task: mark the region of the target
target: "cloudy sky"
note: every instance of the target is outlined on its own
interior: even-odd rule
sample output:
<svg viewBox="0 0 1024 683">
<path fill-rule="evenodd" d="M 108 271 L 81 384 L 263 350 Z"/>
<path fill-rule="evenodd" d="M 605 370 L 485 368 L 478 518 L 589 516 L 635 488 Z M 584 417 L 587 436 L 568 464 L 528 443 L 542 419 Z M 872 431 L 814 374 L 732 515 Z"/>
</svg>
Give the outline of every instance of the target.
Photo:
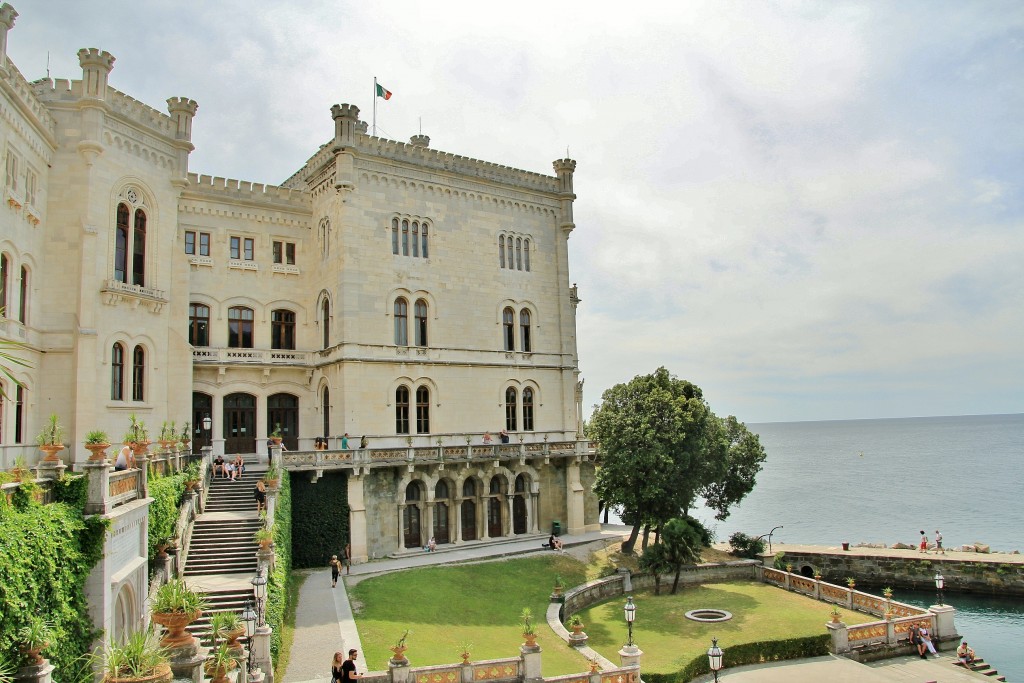
<svg viewBox="0 0 1024 683">
<path fill-rule="evenodd" d="M 566 151 L 577 160 L 575 230 L 571 238 L 571 279 L 580 286 L 579 349 L 588 406 L 599 402 L 604 389 L 661 366 L 702 386 L 714 410 L 748 422 L 1024 412 L 1024 3 L 1008 2 L 516 2 L 166 1 L 12 0 L 19 14 L 8 52 L 27 79 L 51 76 L 81 78 L 76 49 L 96 46 L 116 56 L 111 85 L 163 111 L 166 97 L 184 95 L 199 101 L 192 171 L 279 184 L 332 135 L 331 103 L 353 102 L 371 119 L 373 76 L 395 94 L 377 107 L 380 134 L 405 141 L 422 127 L 434 148 L 545 173 Z"/>
</svg>

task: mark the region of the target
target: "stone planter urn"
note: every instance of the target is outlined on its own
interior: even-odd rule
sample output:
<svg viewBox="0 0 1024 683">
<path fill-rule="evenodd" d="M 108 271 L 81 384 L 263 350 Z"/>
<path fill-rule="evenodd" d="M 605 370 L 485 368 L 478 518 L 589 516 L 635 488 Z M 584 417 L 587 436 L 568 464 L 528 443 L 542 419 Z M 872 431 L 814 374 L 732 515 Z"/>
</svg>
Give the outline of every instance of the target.
<svg viewBox="0 0 1024 683">
<path fill-rule="evenodd" d="M 188 625 L 200 617 L 202 611 L 198 610 L 192 613 L 176 612 L 159 613 L 155 612 L 151 615 L 152 621 L 164 627 L 167 631 L 160 641 L 160 645 L 165 648 L 173 648 L 187 646 L 193 644 L 193 636 L 185 630 Z"/>
<path fill-rule="evenodd" d="M 84 447 L 91 452 L 91 454 L 87 461 L 96 462 L 104 462 L 106 459 L 106 449 L 110 447 L 110 443 L 86 443 Z"/>
<path fill-rule="evenodd" d="M 535 633 L 524 633 L 523 636 L 525 642 L 524 644 L 528 647 L 536 647 L 536 639 L 537 637 Z"/>
<path fill-rule="evenodd" d="M 104 683 L 170 683 L 172 680 L 172 672 L 168 664 L 160 664 L 151 675 L 139 677 L 113 677 L 108 675 L 102 679 Z"/>
<path fill-rule="evenodd" d="M 133 452 L 135 456 L 142 456 L 146 455 L 148 451 L 148 447 L 151 442 L 147 440 L 148 441 L 144 441 L 134 442 L 130 444 Z"/>
<path fill-rule="evenodd" d="M 210 678 L 210 683 L 229 683 L 228 674 L 236 667 L 236 662 L 232 661 L 227 665 L 216 665 L 209 662 L 205 665 L 205 672 Z"/>
<path fill-rule="evenodd" d="M 408 661 L 404 654 L 408 649 L 405 645 L 400 645 L 389 648 L 393 653 L 392 661 L 398 664 L 403 664 L 408 662 Z"/>
<path fill-rule="evenodd" d="M 46 454 L 42 461 L 45 462 L 59 462 L 60 458 L 55 454 L 64 449 L 64 444 L 49 444 L 40 446 L 40 450 Z"/>
</svg>

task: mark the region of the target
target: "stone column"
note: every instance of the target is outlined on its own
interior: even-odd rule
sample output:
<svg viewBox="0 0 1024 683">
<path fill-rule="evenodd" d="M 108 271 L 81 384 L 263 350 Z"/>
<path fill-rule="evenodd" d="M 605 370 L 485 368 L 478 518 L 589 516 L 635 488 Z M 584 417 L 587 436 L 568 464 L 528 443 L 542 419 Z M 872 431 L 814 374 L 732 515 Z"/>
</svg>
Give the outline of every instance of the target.
<svg viewBox="0 0 1024 683">
<path fill-rule="evenodd" d="M 351 554 L 351 562 L 356 563 L 362 563 L 368 561 L 367 534 L 367 525 L 364 495 L 364 475 L 350 475 L 347 482 L 348 490 L 348 500 L 350 513 L 349 528 L 349 539 Z"/>
<path fill-rule="evenodd" d="M 843 654 L 850 651 L 847 627 L 842 621 L 837 623 L 827 623 L 826 626 L 831 636 L 832 642 L 832 650 L 833 654 Z"/>
<path fill-rule="evenodd" d="M 629 569 L 624 567 L 619 567 L 616 571 L 622 578 L 622 586 L 623 594 L 631 593 L 634 590 L 631 582 L 631 573 Z"/>
<path fill-rule="evenodd" d="M 138 490 L 140 498 L 148 498 L 148 461 L 147 454 L 144 452 L 135 457 L 136 465 L 139 470 Z"/>
<path fill-rule="evenodd" d="M 566 496 L 567 524 L 566 533 L 573 535 L 585 532 L 584 509 L 584 489 L 581 482 L 579 461 L 573 460 L 567 467 L 566 473 L 567 477 Z"/>
<path fill-rule="evenodd" d="M 282 446 L 279 444 L 270 444 L 268 452 L 268 464 L 277 465 L 280 469 L 282 466 Z M 282 467 L 282 476 L 284 476 L 284 471 Z"/>
<path fill-rule="evenodd" d="M 208 654 L 208 648 L 200 647 L 199 640 L 193 637 L 191 644 L 166 650 L 169 659 L 172 672 L 175 679 L 189 679 L 196 683 L 204 683 L 202 666 Z"/>
<path fill-rule="evenodd" d="M 458 497 L 454 498 L 454 535 L 451 541 L 454 544 L 462 544 L 462 526 L 461 522 L 462 514 L 461 515 L 462 509 L 461 504 L 463 499 Z"/>
<path fill-rule="evenodd" d="M 404 515 L 406 506 L 404 502 L 397 505 L 397 527 L 396 531 L 398 552 L 404 548 Z"/>
<path fill-rule="evenodd" d="M 87 461 L 81 465 L 88 479 L 88 491 L 87 502 L 84 510 L 85 514 L 107 514 L 110 510 L 107 501 L 107 492 L 109 488 L 109 481 L 110 467 L 108 463 Z"/>
<path fill-rule="evenodd" d="M 426 530 L 424 537 L 428 539 L 433 536 L 433 522 L 435 511 L 435 502 L 432 497 L 432 494 L 428 494 L 431 496 L 424 506 L 424 517 L 423 524 Z"/>
<path fill-rule="evenodd" d="M 537 682 L 543 681 L 541 647 L 537 645 L 529 646 L 524 643 L 520 647 L 521 658 L 523 663 L 523 679 L 524 683 Z"/>
<path fill-rule="evenodd" d="M 410 662 L 406 657 L 398 661 L 393 657 L 388 660 L 388 666 L 391 679 L 391 683 L 409 683 L 410 679 Z"/>
<path fill-rule="evenodd" d="M 273 631 L 271 627 L 266 625 L 258 627 L 252 637 L 250 647 L 252 648 L 254 664 L 263 671 L 265 683 L 273 683 L 274 679 L 273 665 L 270 646 L 271 636 Z"/>
<path fill-rule="evenodd" d="M 268 487 L 266 492 L 267 496 L 267 513 L 266 518 L 268 526 L 274 523 L 275 518 L 276 504 L 279 488 L 274 488 L 272 489 Z"/>
<path fill-rule="evenodd" d="M 6 66 L 7 60 L 6 55 L 8 39 L 8 32 L 13 26 L 18 15 L 17 11 L 9 4 L 5 2 L 0 7 L 0 70 L 6 71 Z"/>
<path fill-rule="evenodd" d="M 635 645 L 624 645 L 618 652 L 620 659 L 620 666 L 625 667 L 635 667 L 639 668 L 640 664 L 641 658 L 644 653 Z"/>
<path fill-rule="evenodd" d="M 52 673 L 55 668 L 47 659 L 43 659 L 42 664 L 19 667 L 16 672 L 13 679 L 15 683 L 52 683 Z"/>
<path fill-rule="evenodd" d="M 955 647 L 962 636 L 957 632 L 954 621 L 956 610 L 954 607 L 947 605 L 940 606 L 934 605 L 928 609 L 934 616 L 933 640 L 941 642 L 943 646 L 941 649 L 951 649 Z"/>
<path fill-rule="evenodd" d="M 41 480 L 55 480 L 59 479 L 67 468 L 62 461 L 48 461 L 42 460 L 38 462 L 36 469 L 36 477 Z"/>
</svg>

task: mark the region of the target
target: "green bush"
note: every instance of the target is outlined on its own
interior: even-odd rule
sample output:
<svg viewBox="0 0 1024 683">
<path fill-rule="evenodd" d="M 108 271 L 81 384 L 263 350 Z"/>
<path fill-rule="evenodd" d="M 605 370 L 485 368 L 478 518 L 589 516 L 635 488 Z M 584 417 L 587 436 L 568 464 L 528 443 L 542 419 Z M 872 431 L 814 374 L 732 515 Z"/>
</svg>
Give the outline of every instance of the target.
<svg viewBox="0 0 1024 683">
<path fill-rule="evenodd" d="M 150 479 L 148 484 L 150 497 L 154 499 L 149 509 L 148 546 L 148 556 L 151 560 L 156 554 L 156 546 L 159 541 L 173 536 L 180 512 L 180 504 L 184 495 L 186 474 L 182 473 Z"/>
<path fill-rule="evenodd" d="M 44 505 L 36 502 L 28 489 L 12 497 L 12 503 L 0 495 L 0 603 L 3 613 L 0 623 L 0 657 L 15 662 L 22 660 L 17 648 L 18 632 L 34 619 L 41 618 L 52 624 L 52 638 L 45 654 L 58 669 L 69 674 L 61 680 L 71 680 L 71 673 L 81 669 L 80 664 L 101 632 L 94 630 L 85 595 L 85 583 L 92 568 L 102 555 L 106 521 L 96 517 L 84 518 L 82 513 L 87 485 L 83 477 L 66 477 L 56 484 L 54 492 L 55 503 Z"/>
<path fill-rule="evenodd" d="M 281 640 L 285 615 L 287 611 L 290 591 L 292 563 L 292 514 L 291 475 L 286 473 L 280 479 L 279 490 L 275 510 L 275 519 L 273 527 L 276 560 L 274 571 L 268 576 L 266 617 L 267 623 L 273 630 L 271 638 L 271 649 L 273 661 L 280 661 Z"/>
<path fill-rule="evenodd" d="M 777 661 L 797 659 L 827 655 L 831 637 L 828 633 L 814 636 L 776 641 L 763 641 L 742 644 L 724 648 L 724 662 L 727 668 Z M 706 654 L 701 654 L 676 673 L 664 674 L 645 672 L 643 676 L 645 683 L 687 683 L 697 677 L 710 673 L 708 658 Z"/>
<path fill-rule="evenodd" d="M 336 554 L 341 557 L 348 534 L 349 509 L 347 499 L 347 476 L 342 473 L 327 473 L 312 485 L 306 477 L 291 480 L 293 512 L 292 516 L 293 560 L 294 568 L 313 568 L 326 567 L 332 555 Z"/>
<path fill-rule="evenodd" d="M 765 548 L 765 542 L 759 537 L 752 537 L 740 532 L 735 532 L 730 536 L 729 541 L 731 549 L 731 554 L 742 558 L 753 559 L 758 559 Z"/>
</svg>

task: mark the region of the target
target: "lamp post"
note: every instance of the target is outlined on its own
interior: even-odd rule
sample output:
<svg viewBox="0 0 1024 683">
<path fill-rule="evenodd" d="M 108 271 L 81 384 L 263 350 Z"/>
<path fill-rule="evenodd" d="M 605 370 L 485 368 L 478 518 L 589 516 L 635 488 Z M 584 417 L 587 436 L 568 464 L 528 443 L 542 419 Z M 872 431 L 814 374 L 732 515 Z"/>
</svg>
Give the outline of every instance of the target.
<svg viewBox="0 0 1024 683">
<path fill-rule="evenodd" d="M 208 445 L 212 446 L 212 421 L 211 417 L 208 413 L 202 420 L 202 426 L 205 431 L 207 435 L 207 439 Z"/>
<path fill-rule="evenodd" d="M 256 616 L 255 623 L 256 629 L 265 626 L 265 604 L 267 580 L 261 569 L 250 582 L 252 584 L 255 602 L 255 610 Z"/>
<path fill-rule="evenodd" d="M 771 542 L 772 536 L 776 530 L 784 528 L 781 524 L 777 526 L 772 528 L 767 535 L 768 543 L 768 552 L 771 553 L 772 549 Z"/>
<path fill-rule="evenodd" d="M 255 633 L 257 617 L 256 613 L 253 609 L 253 605 L 251 601 L 247 601 L 244 609 L 241 618 L 245 623 L 247 642 L 248 657 L 247 662 L 247 671 L 251 677 L 254 668 L 254 658 L 253 637 Z"/>
<path fill-rule="evenodd" d="M 708 650 L 707 654 L 709 662 L 709 667 L 714 675 L 714 681 L 717 683 L 718 679 L 718 673 L 723 667 L 723 650 L 717 646 L 717 638 L 713 638 L 712 643 L 712 647 Z"/>
<path fill-rule="evenodd" d="M 636 617 L 636 606 L 633 602 L 631 596 L 629 596 L 624 607 L 625 619 L 627 623 L 628 631 L 628 639 L 627 646 L 630 647 L 634 646 L 632 633 L 633 627 L 633 623 Z"/>
<path fill-rule="evenodd" d="M 937 571 L 934 580 L 937 591 L 938 603 L 939 607 L 943 605 L 943 598 L 944 578 L 941 573 L 942 572 Z"/>
</svg>

